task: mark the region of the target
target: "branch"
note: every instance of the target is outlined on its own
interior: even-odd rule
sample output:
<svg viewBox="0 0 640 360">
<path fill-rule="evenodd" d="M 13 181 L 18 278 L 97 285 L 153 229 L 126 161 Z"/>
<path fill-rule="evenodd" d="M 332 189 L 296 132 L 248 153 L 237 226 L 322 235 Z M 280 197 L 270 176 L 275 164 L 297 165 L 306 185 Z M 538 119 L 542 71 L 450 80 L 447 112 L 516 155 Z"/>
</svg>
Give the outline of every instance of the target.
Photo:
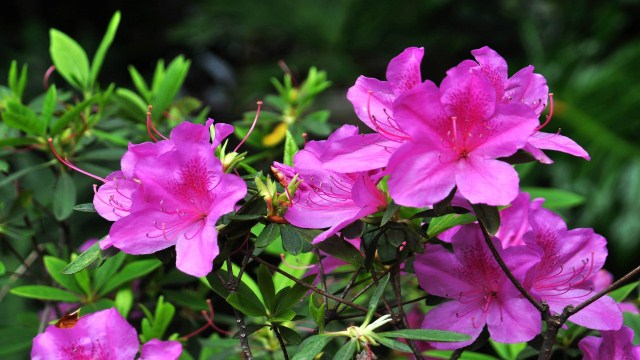
<svg viewBox="0 0 640 360">
<path fill-rule="evenodd" d="M 235 316 L 238 327 L 239 338 L 243 356 L 243 359 L 252 360 L 253 356 L 250 348 L 248 336 L 245 325 L 244 320 L 243 314 L 238 311 L 234 306 L 233 311 Z M 233 272 L 231 260 L 230 258 L 227 258 L 227 270 L 229 278 L 228 281 L 229 281 L 226 285 L 228 291 L 232 293 L 236 291 L 238 284 L 237 282 L 233 280 Z M 243 261 L 244 264 L 244 258 Z"/>
<path fill-rule="evenodd" d="M 277 326 L 273 325 L 271 327 L 275 334 L 277 338 L 281 348 L 285 360 L 289 360 L 289 356 L 283 339 L 282 336 L 279 331 Z"/>
<path fill-rule="evenodd" d="M 583 302 L 569 311 L 569 316 L 570 316 L 580 311 L 613 290 L 615 290 L 631 279 L 640 274 L 640 265 L 633 270 L 603 290 L 597 293 L 587 300 Z"/>
</svg>

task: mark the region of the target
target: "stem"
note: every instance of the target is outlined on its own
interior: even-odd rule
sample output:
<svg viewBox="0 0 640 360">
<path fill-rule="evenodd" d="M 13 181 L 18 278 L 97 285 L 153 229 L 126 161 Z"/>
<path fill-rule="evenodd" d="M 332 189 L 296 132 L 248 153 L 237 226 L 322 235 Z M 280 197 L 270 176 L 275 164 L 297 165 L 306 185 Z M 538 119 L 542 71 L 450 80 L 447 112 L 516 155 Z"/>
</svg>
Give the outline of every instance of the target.
<svg viewBox="0 0 640 360">
<path fill-rule="evenodd" d="M 306 283 L 286 272 L 258 257 L 251 254 L 251 258 L 261 264 L 263 264 L 268 267 L 272 270 L 279 273 L 298 284 L 303 286 L 308 289 L 321 295 L 338 302 L 350 306 L 354 308 L 362 311 L 366 313 L 368 309 L 362 306 L 353 303 L 331 294 Z M 382 316 L 382 314 L 376 313 L 377 316 Z"/>
<path fill-rule="evenodd" d="M 279 331 L 277 326 L 272 325 L 272 327 L 271 327 L 275 334 L 279 342 L 285 360 L 289 360 L 289 356 L 285 345 L 284 340 L 281 335 Z"/>
<path fill-rule="evenodd" d="M 362 268 L 358 267 L 353 273 L 349 281 L 346 285 L 340 297 L 344 299 L 351 288 L 354 284 Z M 333 311 L 337 312 L 339 306 L 339 302 L 335 307 Z"/>
<path fill-rule="evenodd" d="M 399 308 L 398 309 L 398 313 L 396 314 L 399 319 L 395 319 L 396 315 L 395 317 L 393 313 L 390 314 L 394 317 L 394 327 L 400 329 L 405 328 L 409 328 L 404 311 L 402 301 L 401 287 L 399 273 L 399 264 L 393 266 L 391 273 L 392 281 L 392 286 L 394 290 L 396 301 L 395 307 Z M 412 339 L 406 339 L 408 345 L 411 349 L 414 355 L 416 360 L 423 360 L 423 358 L 420 351 Z M 399 325 L 397 320 L 401 320 L 400 321 Z"/>
<path fill-rule="evenodd" d="M 238 327 L 238 332 L 242 351 L 243 355 L 243 359 L 252 360 L 253 358 L 248 339 L 248 335 L 246 330 L 246 326 L 244 322 L 244 318 L 242 313 L 240 313 L 237 309 L 233 308 L 234 313 Z M 236 291 L 238 284 L 233 278 L 233 271 L 230 258 L 227 258 L 227 264 L 228 280 L 229 282 L 225 284 L 227 289 L 230 293 L 234 293 Z"/>
<path fill-rule="evenodd" d="M 491 236 L 485 226 L 480 221 L 480 226 L 485 241 L 498 264 L 503 271 L 511 282 L 524 297 L 542 314 L 544 314 L 546 309 L 533 298 L 520 283 L 511 272 L 493 244 Z"/>
<path fill-rule="evenodd" d="M 592 296 L 592 297 L 578 305 L 569 312 L 569 316 L 574 314 L 580 311 L 589 305 L 605 295 L 611 291 L 615 290 L 634 277 L 640 274 L 640 265 L 630 272 L 606 288 Z"/>
<path fill-rule="evenodd" d="M 318 261 L 319 270 L 320 282 L 322 285 L 325 292 L 328 290 L 324 269 L 320 252 L 318 247 L 315 247 L 314 250 L 319 262 Z M 324 300 L 325 308 L 329 307 L 328 306 L 328 299 L 325 295 L 323 298 Z"/>
</svg>

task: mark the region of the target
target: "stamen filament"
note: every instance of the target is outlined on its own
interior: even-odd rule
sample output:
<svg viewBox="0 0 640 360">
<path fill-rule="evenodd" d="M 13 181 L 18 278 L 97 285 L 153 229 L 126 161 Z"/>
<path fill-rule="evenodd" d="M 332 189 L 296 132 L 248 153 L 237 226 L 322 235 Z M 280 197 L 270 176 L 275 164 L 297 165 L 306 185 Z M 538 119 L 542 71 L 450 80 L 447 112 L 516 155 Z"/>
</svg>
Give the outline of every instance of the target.
<svg viewBox="0 0 640 360">
<path fill-rule="evenodd" d="M 539 131 L 547 125 L 550 121 L 553 115 L 554 107 L 554 103 L 553 98 L 554 94 L 553 93 L 549 93 L 549 113 L 544 123 L 537 127 L 536 126 L 535 132 Z"/>
<path fill-rule="evenodd" d="M 252 124 L 249 130 L 245 136 L 242 140 L 236 147 L 233 151 L 233 152 L 237 152 L 238 150 L 244 143 L 248 138 L 254 129 L 257 123 L 260 114 L 262 103 L 263 105 L 262 101 L 258 101 L 257 104 L 257 108 L 256 115 Z"/>
<path fill-rule="evenodd" d="M 53 145 L 53 140 L 52 138 L 48 138 L 48 140 L 49 146 L 55 157 L 63 164 L 72 169 L 85 175 L 105 183 L 107 182 L 104 178 L 97 176 L 79 168 L 71 163 L 65 158 L 63 158 L 58 154 Z"/>
</svg>

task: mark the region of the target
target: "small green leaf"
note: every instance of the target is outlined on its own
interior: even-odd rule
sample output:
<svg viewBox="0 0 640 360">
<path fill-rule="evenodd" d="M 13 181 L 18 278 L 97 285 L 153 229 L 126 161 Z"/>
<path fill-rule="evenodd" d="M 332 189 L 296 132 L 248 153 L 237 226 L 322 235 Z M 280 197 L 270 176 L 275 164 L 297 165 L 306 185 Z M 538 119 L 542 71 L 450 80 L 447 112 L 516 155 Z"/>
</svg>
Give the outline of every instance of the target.
<svg viewBox="0 0 640 360">
<path fill-rule="evenodd" d="M 98 95 L 95 95 L 75 105 L 69 109 L 65 109 L 65 111 L 52 125 L 50 131 L 51 135 L 55 135 L 58 134 L 65 129 L 68 124 L 73 120 L 80 117 L 80 113 L 97 99 Z"/>
<path fill-rule="evenodd" d="M 86 203 L 82 204 L 74 205 L 73 210 L 81 212 L 93 212 L 93 213 L 97 212 L 93 203 Z"/>
<path fill-rule="evenodd" d="M 401 207 L 394 202 L 392 200 L 388 205 L 383 215 L 381 222 L 381 226 L 383 226 L 391 220 L 391 219 L 397 212 L 400 208 Z"/>
<path fill-rule="evenodd" d="M 488 355 L 469 351 L 465 351 L 459 359 L 462 360 L 499 360 L 498 358 Z M 441 359 L 450 359 L 452 355 L 453 351 L 449 350 L 430 350 L 422 354 L 431 357 Z"/>
<path fill-rule="evenodd" d="M 115 306 L 119 313 L 125 318 L 127 317 L 132 307 L 134 298 L 132 289 L 128 287 L 124 287 L 116 293 L 115 300 Z"/>
<path fill-rule="evenodd" d="M 255 242 L 255 246 L 258 248 L 263 248 L 268 246 L 280 236 L 280 230 L 278 224 L 274 223 L 269 223 L 262 231 L 258 237 Z"/>
<path fill-rule="evenodd" d="M 3 276 L 5 274 L 6 270 L 4 263 L 1 260 L 0 263 L 0 276 Z"/>
<path fill-rule="evenodd" d="M 322 351 L 327 344 L 331 341 L 333 337 L 326 335 L 321 334 L 319 335 L 313 335 L 307 338 L 298 346 L 296 354 L 292 358 L 292 360 L 306 360 L 315 358 L 316 355 Z"/>
<path fill-rule="evenodd" d="M 73 211 L 76 200 L 76 193 L 75 184 L 69 175 L 64 171 L 62 171 L 59 176 L 56 183 L 53 196 L 53 213 L 57 220 L 62 221 L 69 217 Z"/>
<path fill-rule="evenodd" d="M 89 76 L 89 62 L 86 53 L 77 42 L 65 34 L 55 29 L 50 29 L 50 54 L 56 69 L 67 82 L 80 90 L 85 90 L 88 84 Z"/>
<path fill-rule="evenodd" d="M 101 258 L 102 254 L 99 246 L 99 242 L 97 242 L 91 246 L 91 247 L 81 254 L 64 268 L 62 271 L 63 274 L 73 274 L 82 270 L 97 260 Z"/>
<path fill-rule="evenodd" d="M 633 290 L 638 286 L 640 282 L 636 281 L 636 282 L 628 284 L 617 289 L 609 293 L 609 297 L 610 295 L 616 302 L 620 302 L 626 299 Z"/>
<path fill-rule="evenodd" d="M 637 345 L 640 341 L 640 314 L 636 314 L 629 312 L 623 312 L 624 324 L 626 326 L 630 328 L 634 331 L 634 336 L 633 343 Z"/>
<path fill-rule="evenodd" d="M 298 345 L 302 341 L 302 337 L 294 330 L 288 327 L 284 326 L 279 326 L 278 329 L 281 335 L 285 341 L 289 344 L 294 345 Z"/>
<path fill-rule="evenodd" d="M 373 294 L 369 301 L 368 311 L 365 318 L 363 322 L 363 327 L 369 324 L 377 308 L 379 302 L 384 293 L 385 288 L 390 278 L 390 274 L 386 274 L 383 278 L 378 280 L 378 283 L 376 289 Z"/>
<path fill-rule="evenodd" d="M 115 93 L 116 93 L 116 101 L 125 112 L 130 116 L 135 119 L 143 120 L 147 110 L 148 101 L 147 101 L 134 92 L 128 89 L 124 88 L 118 88 Z"/>
<path fill-rule="evenodd" d="M 138 91 L 142 96 L 144 100 L 150 101 L 151 95 L 151 91 L 148 86 L 142 75 L 138 72 L 134 66 L 130 65 L 128 68 L 130 75 L 134 85 Z"/>
<path fill-rule="evenodd" d="M 554 210 L 555 209 L 564 209 L 574 207 L 583 204 L 585 201 L 585 197 L 581 195 L 565 190 L 548 188 L 534 187 L 522 187 L 521 191 L 529 193 L 532 199 L 535 198 L 544 198 L 543 207 Z"/>
<path fill-rule="evenodd" d="M 43 300 L 73 302 L 80 302 L 80 298 L 76 295 L 64 290 L 48 286 L 38 285 L 28 285 L 16 287 L 10 290 L 11 293 L 18 296 Z"/>
<path fill-rule="evenodd" d="M 78 284 L 82 289 L 84 293 L 88 296 L 91 296 L 92 291 L 91 290 L 91 278 L 88 269 L 84 269 L 80 271 L 73 274 Z"/>
<path fill-rule="evenodd" d="M 357 344 L 357 340 L 354 338 L 344 344 L 336 353 L 333 358 L 335 360 L 353 359 L 353 357 L 355 353 Z"/>
<path fill-rule="evenodd" d="M 120 252 L 107 259 L 93 272 L 93 276 L 94 286 L 96 291 L 100 291 L 102 287 L 106 284 L 106 282 L 112 278 L 120 268 L 126 259 L 128 254 Z"/>
<path fill-rule="evenodd" d="M 469 335 L 449 331 L 422 329 L 404 329 L 400 330 L 390 331 L 377 333 L 377 335 L 384 337 L 409 339 L 426 341 L 449 342 L 453 342 L 466 341 L 471 339 Z"/>
<path fill-rule="evenodd" d="M 412 352 L 411 348 L 406 344 L 402 342 L 389 338 L 376 336 L 375 339 L 377 341 L 384 346 L 394 350 L 396 350 L 404 352 Z"/>
<path fill-rule="evenodd" d="M 135 261 L 128 264 L 114 276 L 106 282 L 103 289 L 98 293 L 101 295 L 107 294 L 113 290 L 128 282 L 141 277 L 151 272 L 161 265 L 160 261 L 156 259 L 148 259 Z"/>
<path fill-rule="evenodd" d="M 118 28 L 121 16 L 120 12 L 116 11 L 111 19 L 106 32 L 95 54 L 91 64 L 90 77 L 90 85 L 92 88 L 96 81 L 106 54 L 113 41 Z"/>
<path fill-rule="evenodd" d="M 280 233 L 282 240 L 284 249 L 293 255 L 297 255 L 303 252 L 308 252 L 312 250 L 311 240 L 321 232 L 317 230 L 305 229 L 300 229 L 288 224 L 280 224 Z"/>
<path fill-rule="evenodd" d="M 83 291 L 78 285 L 74 277 L 74 276 L 63 274 L 61 271 L 68 265 L 64 260 L 48 255 L 44 257 L 44 264 L 46 269 L 49 274 L 58 284 L 67 289 L 73 292 L 79 293 Z"/>
<path fill-rule="evenodd" d="M 315 258 L 315 255 L 311 252 L 297 254 L 299 255 L 285 254 L 284 261 L 277 267 L 281 270 L 288 273 L 292 276 L 301 279 L 308 270 L 308 265 L 310 265 Z M 275 288 L 277 292 L 286 287 L 295 285 L 294 281 L 277 272 L 275 272 L 273 277 Z M 291 267 L 290 264 L 294 265 L 295 269 Z"/>
<path fill-rule="evenodd" d="M 188 72 L 190 65 L 190 61 L 184 59 L 184 57 L 180 55 L 171 62 L 164 73 L 165 74 L 159 75 L 160 81 L 154 81 L 152 87 L 152 104 L 155 109 L 152 116 L 155 121 L 159 120 L 163 116 L 163 112 L 168 108 L 173 101 L 181 87 Z"/>
<path fill-rule="evenodd" d="M 40 119 L 44 126 L 49 126 L 52 122 L 54 112 L 56 108 L 57 96 L 55 84 L 52 84 L 47 91 L 42 106 L 41 114 Z"/>
<path fill-rule="evenodd" d="M 286 130 L 285 141 L 284 153 L 284 157 L 283 161 L 285 165 L 293 166 L 293 159 L 295 155 L 299 150 L 295 140 L 289 130 Z"/>
<path fill-rule="evenodd" d="M 240 311 L 245 315 L 258 317 L 267 315 L 266 311 L 262 302 L 258 298 L 252 291 L 247 292 L 247 291 L 240 290 L 244 288 L 239 287 L 237 292 L 230 294 L 226 299 L 227 302 L 235 308 Z"/>
<path fill-rule="evenodd" d="M 456 214 L 449 214 L 432 219 L 429 225 L 427 233 L 430 238 L 435 237 L 441 233 L 449 229 L 459 225 L 467 224 L 475 222 L 477 220 L 476 217 L 471 214 L 464 214 L 460 215 Z"/>
<path fill-rule="evenodd" d="M 362 265 L 364 261 L 363 255 L 352 245 L 348 242 L 336 236 L 333 236 L 317 244 L 320 249 L 333 257 L 344 261 L 354 266 L 358 267 Z"/>
<path fill-rule="evenodd" d="M 485 204 L 472 204 L 473 209 L 476 216 L 480 223 L 482 223 L 491 235 L 495 235 L 500 227 L 500 216 L 499 212 L 498 207 L 494 206 L 490 206 Z"/>
<path fill-rule="evenodd" d="M 310 291 L 311 285 L 316 277 L 316 274 L 305 277 L 302 281 L 308 286 L 296 283 L 293 287 L 289 288 L 285 288 L 280 291 L 284 292 L 282 298 L 275 304 L 275 314 L 273 315 L 278 315 L 284 311 L 292 308 Z"/>
<path fill-rule="evenodd" d="M 263 264 L 261 264 L 258 269 L 257 274 L 258 286 L 262 295 L 267 311 L 271 314 L 273 314 L 277 304 L 274 304 L 275 292 L 274 283 L 273 285 L 272 275 L 267 267 Z"/>
<path fill-rule="evenodd" d="M 2 117 L 4 122 L 7 126 L 21 130 L 31 135 L 42 135 L 45 133 L 47 124 L 38 117 L 34 111 L 18 102 L 18 101 L 13 100 L 6 103 L 6 111 L 4 112 Z"/>
<path fill-rule="evenodd" d="M 490 340 L 492 346 L 501 359 L 506 360 L 517 360 L 519 355 L 527 346 L 527 342 L 520 343 L 508 344 L 504 343 L 500 343 Z"/>
</svg>

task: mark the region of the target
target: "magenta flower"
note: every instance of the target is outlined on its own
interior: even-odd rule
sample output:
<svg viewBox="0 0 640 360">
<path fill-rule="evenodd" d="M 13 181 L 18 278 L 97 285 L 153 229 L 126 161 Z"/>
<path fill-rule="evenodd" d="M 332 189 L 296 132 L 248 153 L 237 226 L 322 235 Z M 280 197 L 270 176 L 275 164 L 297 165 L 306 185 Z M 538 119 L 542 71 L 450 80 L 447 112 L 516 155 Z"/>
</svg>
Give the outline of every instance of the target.
<svg viewBox="0 0 640 360">
<path fill-rule="evenodd" d="M 456 185 L 461 195 L 472 203 L 484 203 L 490 205 L 507 205 L 518 195 L 518 175 L 511 165 L 496 159 L 509 156 L 526 145 L 538 122 L 535 112 L 529 107 L 520 103 L 503 103 L 499 101 L 497 92 L 490 81 L 482 74 L 474 70 L 473 62 L 466 61 L 449 71 L 440 88 L 428 81 L 399 98 L 394 105 L 394 116 L 402 121 L 402 130 L 412 138 L 395 151 L 388 163 L 390 196 L 400 205 L 422 207 L 434 204 L 445 198 Z"/>
<path fill-rule="evenodd" d="M 125 360 L 133 360 L 140 349 L 137 332 L 118 312 L 115 308 L 111 308 L 81 317 L 73 328 L 59 328 L 54 325 L 48 326 L 45 331 L 34 338 L 31 354 L 31 360 L 68 359 Z M 183 350 L 180 343 L 176 341 L 161 341 L 154 339 L 142 345 L 142 354 L 139 360 L 174 360 L 178 358 Z"/>
<path fill-rule="evenodd" d="M 340 172 L 342 168 L 351 171 L 366 171 L 385 167 L 393 151 L 409 138 L 402 128 L 393 112 L 393 104 L 397 97 L 409 91 L 421 83 L 420 65 L 424 52 L 423 48 L 410 47 L 391 60 L 388 65 L 386 75 L 387 81 L 360 76 L 347 93 L 347 97 L 352 104 L 359 119 L 376 132 L 375 134 L 354 135 L 334 142 L 323 154 L 323 161 L 325 168 Z"/>
<path fill-rule="evenodd" d="M 625 326 L 620 329 L 615 331 L 600 331 L 602 337 L 588 336 L 579 341 L 578 346 L 583 353 L 583 360 L 617 359 L 632 360 L 640 360 L 640 346 L 633 344 L 634 333 L 633 330 Z"/>
<path fill-rule="evenodd" d="M 537 254 L 539 262 L 529 270 L 525 284 L 530 287 L 530 293 L 537 300 L 547 302 L 552 313 L 561 313 L 566 306 L 579 304 L 595 293 L 594 280 L 602 267 L 607 256 L 606 239 L 590 229 L 584 228 L 569 230 L 559 216 L 546 209 L 539 209 L 531 212 L 529 216 L 532 231 L 525 235 L 524 243 Z M 579 312 L 571 316 L 569 320 L 584 327 L 600 330 L 618 330 L 622 325 L 622 313 L 617 303 L 610 296 L 604 296 Z"/>
<path fill-rule="evenodd" d="M 549 95 L 549 90 L 544 76 L 533 72 L 535 68 L 531 65 L 520 70 L 510 78 L 508 78 L 507 63 L 497 52 L 486 46 L 471 52 L 474 56 L 482 73 L 492 84 L 496 90 L 497 98 L 503 103 L 522 103 L 533 109 L 538 117 L 546 106 L 546 102 Z M 562 135 L 553 133 L 546 133 L 539 131 L 546 123 L 538 126 L 531 135 L 524 149 L 542 163 L 550 163 L 554 162 L 541 150 L 551 150 L 563 152 L 589 160 L 590 158 L 586 151 L 571 139 Z"/>
<path fill-rule="evenodd" d="M 278 163 L 274 163 L 274 168 L 279 171 L 284 178 L 283 182 L 288 183 L 297 172 L 301 181 L 293 197 L 291 206 L 284 215 L 285 219 L 293 225 L 304 228 L 330 228 L 314 238 L 313 243 L 317 243 L 333 235 L 352 222 L 385 208 L 387 204 L 386 197 L 376 186 L 381 176 L 378 172 L 362 172 L 340 173 L 324 169 L 321 159 L 325 150 L 331 147 L 332 143 L 357 134 L 357 127 L 349 125 L 345 125 L 337 130 L 325 141 L 312 141 L 306 144 L 304 150 L 299 151 L 294 158 L 294 168 Z"/>
<path fill-rule="evenodd" d="M 149 254 L 175 245 L 177 256 L 176 266 L 179 270 L 194 276 L 204 276 L 212 270 L 212 261 L 218 253 L 216 222 L 223 215 L 233 211 L 236 203 L 245 197 L 246 191 L 246 183 L 236 175 L 224 174 L 221 162 L 215 157 L 208 143 L 188 142 L 176 142 L 176 147 L 172 150 L 155 157 L 145 157 L 137 160 L 134 170 L 134 176 L 141 185 L 132 204 L 130 214 L 118 220 L 112 225 L 109 236 L 114 246 L 129 254 Z"/>
<path fill-rule="evenodd" d="M 424 254 L 417 255 L 414 265 L 420 286 L 430 294 L 452 300 L 436 306 L 427 313 L 422 324 L 422 328 L 453 331 L 467 334 L 473 338 L 467 342 L 447 343 L 430 343 L 433 347 L 441 349 L 451 349 L 463 347 L 471 343 L 478 337 L 486 324 L 491 338 L 498 342 L 513 343 L 527 341 L 536 336 L 541 330 L 540 316 L 536 309 L 522 296 L 509 280 L 496 262 L 485 243 L 481 232 L 476 224 L 463 226 L 452 239 L 453 254 L 442 246 L 428 244 Z M 502 250 L 498 241 L 494 239 L 494 244 L 508 265 L 520 263 L 523 254 L 518 247 Z M 526 268 L 524 268 L 513 270 L 514 276 L 523 280 Z"/>
</svg>

